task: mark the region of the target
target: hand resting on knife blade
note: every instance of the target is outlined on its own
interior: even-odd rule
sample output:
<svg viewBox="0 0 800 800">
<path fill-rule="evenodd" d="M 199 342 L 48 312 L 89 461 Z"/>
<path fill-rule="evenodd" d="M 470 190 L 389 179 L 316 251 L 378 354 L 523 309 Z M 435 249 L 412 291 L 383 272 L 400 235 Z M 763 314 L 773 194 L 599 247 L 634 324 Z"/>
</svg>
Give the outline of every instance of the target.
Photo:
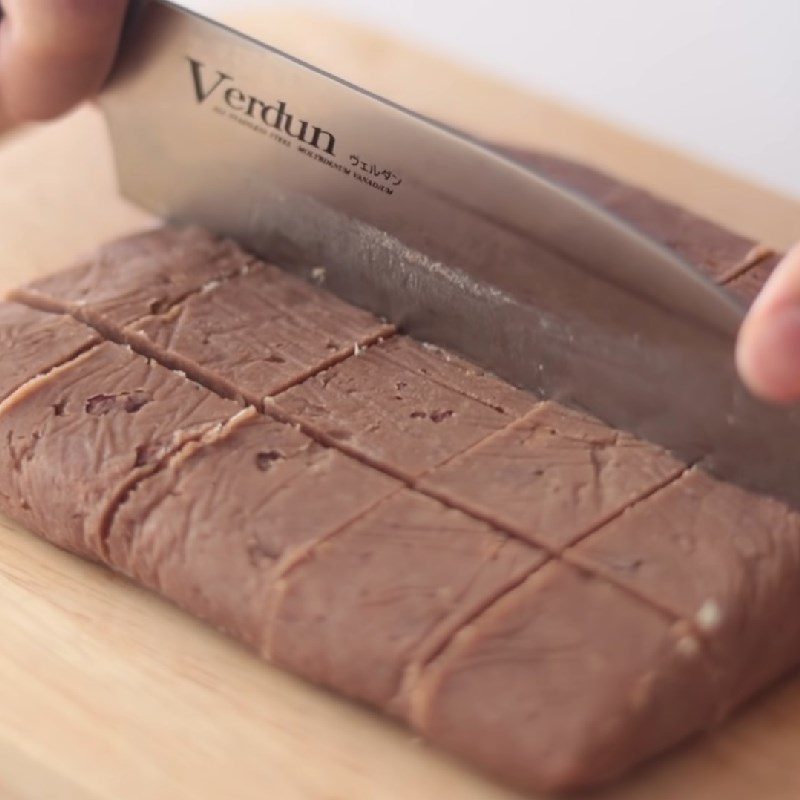
<svg viewBox="0 0 800 800">
<path fill-rule="evenodd" d="M 19 123 L 56 117 L 99 90 L 112 66 L 127 5 L 126 0 L 0 0 L 0 119 Z M 800 248 L 800 244 L 779 267 L 750 312 L 740 334 L 736 353 L 741 377 L 755 393 L 767 400 L 784 403 L 800 400 Z"/>
</svg>

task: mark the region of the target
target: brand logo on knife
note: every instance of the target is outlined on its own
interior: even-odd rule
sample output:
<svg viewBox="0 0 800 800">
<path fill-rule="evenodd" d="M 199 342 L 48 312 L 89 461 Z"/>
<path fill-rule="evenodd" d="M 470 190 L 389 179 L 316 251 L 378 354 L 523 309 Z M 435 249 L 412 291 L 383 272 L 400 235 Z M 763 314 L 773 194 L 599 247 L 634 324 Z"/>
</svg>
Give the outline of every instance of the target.
<svg viewBox="0 0 800 800">
<path fill-rule="evenodd" d="M 287 110 L 287 103 L 282 100 L 268 102 L 236 86 L 234 77 L 219 70 L 213 71 L 207 69 L 204 63 L 187 56 L 197 104 L 203 105 L 210 99 L 215 97 L 222 100 L 229 109 L 330 155 L 335 156 L 336 139 L 332 133 L 296 116 Z"/>
</svg>

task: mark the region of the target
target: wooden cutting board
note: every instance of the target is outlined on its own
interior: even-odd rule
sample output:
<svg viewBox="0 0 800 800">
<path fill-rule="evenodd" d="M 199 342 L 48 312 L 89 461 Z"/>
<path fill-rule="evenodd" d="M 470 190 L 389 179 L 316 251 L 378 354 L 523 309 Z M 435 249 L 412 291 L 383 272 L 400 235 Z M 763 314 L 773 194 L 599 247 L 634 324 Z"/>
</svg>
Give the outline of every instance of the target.
<svg viewBox="0 0 800 800">
<path fill-rule="evenodd" d="M 186 799 L 363 800 L 508 800 L 517 796 L 420 743 L 413 735 L 373 714 L 268 667 L 231 642 L 118 576 L 64 554 L 0 519 L 0 797 L 4 800 L 175 800 Z M 285 48 L 402 103 L 499 142 L 547 148 L 605 168 L 776 246 L 785 246 L 800 233 L 800 203 L 634 137 L 544 98 L 530 95 L 370 32 L 324 18 L 272 13 L 240 25 Z M 93 110 L 85 109 L 54 125 L 7 134 L 0 141 L 0 288 L 4 289 L 62 265 L 104 240 L 153 222 L 148 216 L 126 205 L 115 194 L 110 155 L 100 120 Z M 592 798 L 608 800 L 781 800 L 800 797 L 800 675 L 769 693 L 715 734 L 695 742 Z"/>
</svg>

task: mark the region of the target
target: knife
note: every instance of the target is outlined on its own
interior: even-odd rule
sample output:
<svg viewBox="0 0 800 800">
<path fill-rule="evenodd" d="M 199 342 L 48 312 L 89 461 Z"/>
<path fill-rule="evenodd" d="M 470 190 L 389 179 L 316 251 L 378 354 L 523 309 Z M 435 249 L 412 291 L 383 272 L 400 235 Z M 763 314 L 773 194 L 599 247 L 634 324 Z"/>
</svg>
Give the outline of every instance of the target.
<svg viewBox="0 0 800 800">
<path fill-rule="evenodd" d="M 612 425 L 659 444 L 722 477 L 777 496 L 800 509 L 800 409 L 774 409 L 754 399 L 739 382 L 733 363 L 733 339 L 744 314 L 743 306 L 672 253 L 585 200 L 465 136 L 169 1 L 147 0 L 131 7 L 116 68 L 100 99 L 112 140 L 121 191 L 127 198 L 170 221 L 196 223 L 232 237 L 255 252 L 307 278 L 322 279 L 328 290 L 393 322 L 416 338 L 453 349 L 520 387 L 590 412 Z"/>
</svg>

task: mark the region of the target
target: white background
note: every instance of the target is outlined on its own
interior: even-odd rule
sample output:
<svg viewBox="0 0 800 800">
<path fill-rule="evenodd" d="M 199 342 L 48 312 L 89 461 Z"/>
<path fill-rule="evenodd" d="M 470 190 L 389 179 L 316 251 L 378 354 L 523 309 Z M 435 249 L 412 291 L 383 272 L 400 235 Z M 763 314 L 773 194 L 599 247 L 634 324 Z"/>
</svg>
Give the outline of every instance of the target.
<svg viewBox="0 0 800 800">
<path fill-rule="evenodd" d="M 600 114 L 623 125 L 800 197 L 800 0 L 183 0 L 185 4 L 212 15 L 224 5 L 258 8 L 274 5 L 319 8 L 388 30 L 469 63 Z"/>
</svg>

